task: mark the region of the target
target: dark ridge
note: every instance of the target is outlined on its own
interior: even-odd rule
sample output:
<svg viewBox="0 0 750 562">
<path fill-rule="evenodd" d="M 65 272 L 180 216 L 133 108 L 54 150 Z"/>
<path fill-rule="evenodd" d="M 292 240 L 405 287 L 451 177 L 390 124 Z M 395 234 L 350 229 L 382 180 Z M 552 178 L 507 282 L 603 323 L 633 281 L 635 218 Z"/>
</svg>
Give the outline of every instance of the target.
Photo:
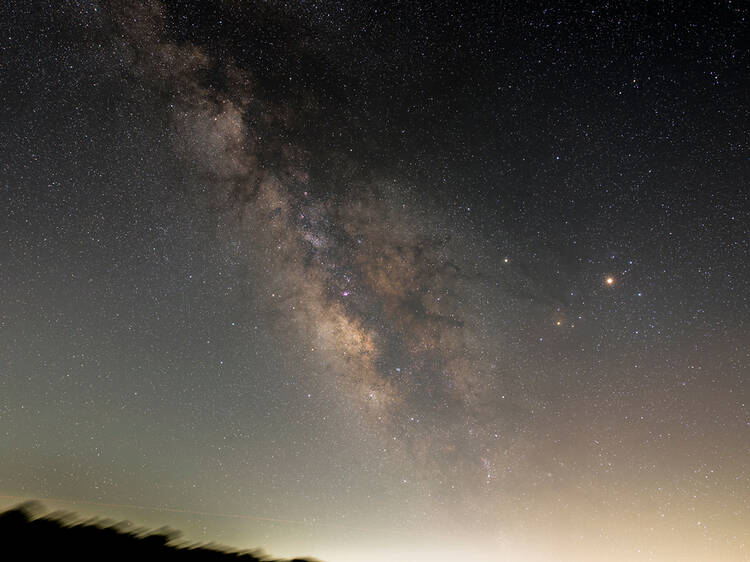
<svg viewBox="0 0 750 562">
<path fill-rule="evenodd" d="M 111 521 L 94 519 L 83 520 L 74 514 L 59 512 L 39 516 L 43 510 L 37 502 L 27 502 L 4 512 L 0 513 L 0 560 L 29 560 L 126 561 L 220 561 L 239 560 L 243 562 L 283 562 L 265 555 L 259 550 L 238 550 L 216 544 L 175 543 L 180 536 L 180 531 L 166 528 L 151 530 L 140 528 L 131 529 L 128 522 L 115 523 Z M 315 562 L 311 559 L 295 559 L 288 562 Z"/>
</svg>

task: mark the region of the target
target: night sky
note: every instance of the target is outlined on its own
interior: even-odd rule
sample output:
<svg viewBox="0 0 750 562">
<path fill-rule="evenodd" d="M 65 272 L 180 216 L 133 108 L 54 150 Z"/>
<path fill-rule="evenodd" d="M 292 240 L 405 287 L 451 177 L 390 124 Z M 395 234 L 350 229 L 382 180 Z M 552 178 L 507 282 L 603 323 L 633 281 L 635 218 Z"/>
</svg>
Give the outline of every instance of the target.
<svg viewBox="0 0 750 562">
<path fill-rule="evenodd" d="M 335 562 L 509 561 L 733 562 L 750 561 L 750 107 L 749 5 L 744 2 L 556 2 L 540 3 L 261 1 L 224 0 L 200 2 L 6 2 L 0 9 L 0 508 L 37 498 L 50 508 L 181 529 L 187 538 Z"/>
</svg>

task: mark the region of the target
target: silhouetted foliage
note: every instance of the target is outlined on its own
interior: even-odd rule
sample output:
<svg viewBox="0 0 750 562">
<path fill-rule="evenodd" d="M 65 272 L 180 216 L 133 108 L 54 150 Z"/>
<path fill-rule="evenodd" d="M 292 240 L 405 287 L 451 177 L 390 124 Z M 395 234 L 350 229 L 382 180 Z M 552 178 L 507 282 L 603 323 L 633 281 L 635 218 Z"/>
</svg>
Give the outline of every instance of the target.
<svg viewBox="0 0 750 562">
<path fill-rule="evenodd" d="M 190 544 L 173 544 L 181 534 L 173 529 L 163 528 L 152 531 L 137 528 L 131 530 L 128 523 L 115 523 L 105 520 L 91 520 L 83 521 L 70 513 L 54 513 L 42 516 L 41 506 L 33 501 L 0 513 L 0 560 L 42 560 L 113 561 L 143 562 L 148 560 L 191 562 L 238 560 L 242 562 L 277 562 L 257 551 L 236 550 L 214 545 Z M 290 562 L 308 562 L 300 558 Z"/>
</svg>

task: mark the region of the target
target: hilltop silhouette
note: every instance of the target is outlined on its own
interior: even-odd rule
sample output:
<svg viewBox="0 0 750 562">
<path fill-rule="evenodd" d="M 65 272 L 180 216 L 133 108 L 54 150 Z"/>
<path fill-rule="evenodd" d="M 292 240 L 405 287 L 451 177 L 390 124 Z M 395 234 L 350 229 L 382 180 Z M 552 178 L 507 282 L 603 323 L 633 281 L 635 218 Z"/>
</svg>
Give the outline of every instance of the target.
<svg viewBox="0 0 750 562">
<path fill-rule="evenodd" d="M 224 561 L 237 560 L 244 562 L 282 562 L 264 554 L 259 550 L 236 550 L 213 544 L 185 543 L 175 543 L 181 535 L 179 531 L 166 528 L 151 530 L 140 528 L 131 529 L 128 523 L 93 519 L 83 521 L 74 514 L 60 512 L 38 516 L 42 509 L 39 503 L 29 502 L 0 513 L 0 560 L 60 560 L 129 562 L 154 560 L 183 562 Z M 315 562 L 311 559 L 295 559 L 289 562 Z"/>
</svg>

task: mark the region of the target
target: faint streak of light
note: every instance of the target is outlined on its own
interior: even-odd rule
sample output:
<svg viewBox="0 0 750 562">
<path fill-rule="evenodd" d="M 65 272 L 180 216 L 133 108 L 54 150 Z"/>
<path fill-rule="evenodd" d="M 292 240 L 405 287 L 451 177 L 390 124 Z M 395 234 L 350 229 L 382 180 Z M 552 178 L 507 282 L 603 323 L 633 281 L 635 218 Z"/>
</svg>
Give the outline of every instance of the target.
<svg viewBox="0 0 750 562">
<path fill-rule="evenodd" d="M 90 505 L 105 507 L 146 510 L 160 512 L 179 513 L 212 517 L 222 517 L 280 523 L 285 523 L 309 526 L 328 527 L 366 532 L 380 532 L 407 535 L 406 531 L 401 531 L 390 529 L 375 528 L 351 526 L 332 523 L 316 522 L 278 518 L 262 517 L 243 514 L 234 514 L 199 511 L 177 508 L 146 506 L 131 504 L 120 504 L 100 502 L 85 500 L 73 500 L 54 498 L 39 498 L 27 496 L 5 495 L 0 495 L 0 498 L 13 499 L 23 501 L 55 502 L 60 503 Z"/>
</svg>

